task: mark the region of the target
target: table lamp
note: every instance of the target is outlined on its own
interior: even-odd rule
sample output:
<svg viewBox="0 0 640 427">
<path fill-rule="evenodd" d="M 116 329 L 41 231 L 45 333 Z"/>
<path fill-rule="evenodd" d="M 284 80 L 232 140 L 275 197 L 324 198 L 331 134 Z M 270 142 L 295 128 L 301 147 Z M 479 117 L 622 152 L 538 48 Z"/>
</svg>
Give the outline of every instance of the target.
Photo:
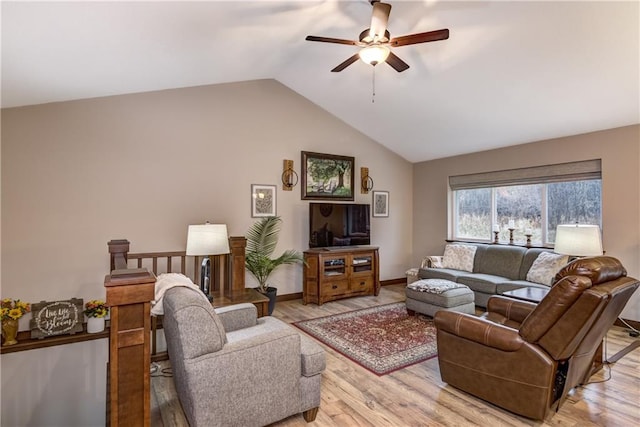
<svg viewBox="0 0 640 427">
<path fill-rule="evenodd" d="M 188 230 L 186 256 L 203 256 L 200 278 L 200 287 L 203 293 L 211 300 L 210 289 L 210 276 L 211 276 L 209 255 L 218 255 L 230 253 L 228 240 L 227 227 L 225 224 L 211 224 L 207 222 L 203 225 L 189 225 Z"/>
<path fill-rule="evenodd" d="M 599 225 L 571 224 L 565 225 L 557 225 L 554 250 L 556 253 L 578 257 L 591 256 L 599 256 L 603 254 L 602 241 Z"/>
</svg>

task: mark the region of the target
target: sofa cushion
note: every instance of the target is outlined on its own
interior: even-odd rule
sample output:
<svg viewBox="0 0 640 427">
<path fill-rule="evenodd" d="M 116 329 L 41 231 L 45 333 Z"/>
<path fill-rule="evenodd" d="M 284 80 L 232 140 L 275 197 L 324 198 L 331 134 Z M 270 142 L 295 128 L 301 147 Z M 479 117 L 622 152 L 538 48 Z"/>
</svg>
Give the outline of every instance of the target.
<svg viewBox="0 0 640 427">
<path fill-rule="evenodd" d="M 519 279 L 520 267 L 526 251 L 526 248 L 514 246 L 492 245 L 487 245 L 477 266 L 475 272 L 482 273 L 494 276 L 500 276 L 509 279 L 515 280 Z"/>
<path fill-rule="evenodd" d="M 475 255 L 474 263 L 474 267 L 473 271 L 476 272 L 481 272 L 479 269 L 482 264 L 482 260 L 486 251 L 487 247 L 489 247 L 489 245 L 485 244 L 473 244 L 477 247 Z"/>
<path fill-rule="evenodd" d="M 554 278 L 561 268 L 567 264 L 568 260 L 568 256 L 549 252 L 541 252 L 533 263 L 526 276 L 527 281 L 541 284 L 549 286 L 553 285 Z"/>
<path fill-rule="evenodd" d="M 452 281 L 456 282 L 459 277 L 469 276 L 473 276 L 473 273 L 465 272 L 460 270 L 456 270 L 443 268 L 427 268 L 425 269 L 420 269 L 418 275 L 419 279 L 443 279 Z"/>
<path fill-rule="evenodd" d="M 470 272 L 472 272 L 474 267 L 474 260 L 477 247 L 472 245 L 451 244 L 446 245 L 442 261 L 442 268 L 452 269 Z"/>
<path fill-rule="evenodd" d="M 472 275 L 458 277 L 457 282 L 463 284 L 467 286 L 474 291 L 489 294 L 496 294 L 497 285 L 505 281 L 505 277 L 491 275 L 487 274 L 476 273 Z"/>
</svg>

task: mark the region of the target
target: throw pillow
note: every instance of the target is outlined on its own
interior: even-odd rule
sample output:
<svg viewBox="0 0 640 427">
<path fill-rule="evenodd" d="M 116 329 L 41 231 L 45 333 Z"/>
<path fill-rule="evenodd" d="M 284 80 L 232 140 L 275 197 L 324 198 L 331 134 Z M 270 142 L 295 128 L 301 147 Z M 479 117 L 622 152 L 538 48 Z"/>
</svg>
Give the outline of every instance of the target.
<svg viewBox="0 0 640 427">
<path fill-rule="evenodd" d="M 549 252 L 541 252 L 533 263 L 527 274 L 526 279 L 528 281 L 545 285 L 550 286 L 552 285 L 555 276 L 561 268 L 565 266 L 568 262 L 569 257 L 566 255 L 562 255 Z"/>
<path fill-rule="evenodd" d="M 445 268 L 473 272 L 474 260 L 477 247 L 470 245 L 453 244 L 451 245 L 446 245 L 442 262 L 442 267 Z"/>
</svg>

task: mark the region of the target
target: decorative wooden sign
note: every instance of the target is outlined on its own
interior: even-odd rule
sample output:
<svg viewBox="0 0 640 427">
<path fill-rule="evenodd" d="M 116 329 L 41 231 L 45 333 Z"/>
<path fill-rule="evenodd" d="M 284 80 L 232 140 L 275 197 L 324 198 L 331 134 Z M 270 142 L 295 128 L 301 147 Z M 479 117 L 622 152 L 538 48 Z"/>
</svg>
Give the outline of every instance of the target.
<svg viewBox="0 0 640 427">
<path fill-rule="evenodd" d="M 32 312 L 33 316 L 30 322 L 31 338 L 37 338 L 39 339 L 51 336 L 69 334 L 73 334 L 83 331 L 83 299 L 73 298 L 69 300 L 50 302 L 43 301 L 32 304 Z"/>
</svg>

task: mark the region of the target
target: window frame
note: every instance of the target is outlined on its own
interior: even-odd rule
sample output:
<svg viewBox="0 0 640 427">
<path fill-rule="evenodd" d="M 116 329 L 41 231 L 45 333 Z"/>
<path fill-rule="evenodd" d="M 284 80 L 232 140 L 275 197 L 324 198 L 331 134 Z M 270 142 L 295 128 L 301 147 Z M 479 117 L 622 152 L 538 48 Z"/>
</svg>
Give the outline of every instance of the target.
<svg viewBox="0 0 640 427">
<path fill-rule="evenodd" d="M 451 228 L 448 234 L 451 240 L 464 241 L 483 243 L 493 243 L 493 233 L 491 233 L 488 239 L 461 237 L 457 235 L 459 222 L 458 207 L 458 200 L 456 192 L 461 190 L 480 189 L 490 189 L 491 193 L 490 201 L 491 205 L 490 212 L 490 224 L 495 224 L 498 222 L 497 213 L 497 190 L 509 185 L 501 185 L 497 186 L 478 187 L 453 189 L 449 186 L 450 200 L 449 206 L 451 207 L 449 214 Z M 542 184 L 541 205 L 541 237 L 542 241 L 540 242 L 541 247 L 552 248 L 555 242 L 549 242 L 549 238 L 548 225 L 549 221 L 548 208 L 548 185 L 557 182 L 566 182 L 593 181 L 597 180 L 600 181 L 600 208 L 599 213 L 598 224 L 602 229 L 602 178 L 595 178 L 552 181 L 525 184 L 521 183 L 514 185 L 531 185 Z"/>
</svg>

